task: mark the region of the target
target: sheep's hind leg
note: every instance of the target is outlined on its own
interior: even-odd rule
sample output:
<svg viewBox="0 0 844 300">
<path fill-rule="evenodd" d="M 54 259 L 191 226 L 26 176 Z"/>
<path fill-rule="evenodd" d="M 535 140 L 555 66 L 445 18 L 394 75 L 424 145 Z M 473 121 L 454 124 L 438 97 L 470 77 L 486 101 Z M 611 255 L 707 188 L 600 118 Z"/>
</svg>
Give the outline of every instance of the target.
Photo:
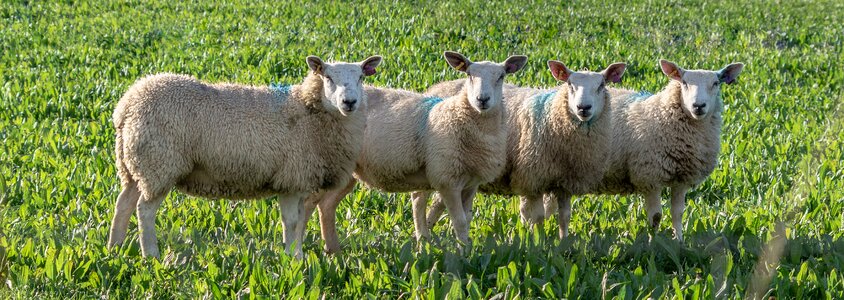
<svg viewBox="0 0 844 300">
<path fill-rule="evenodd" d="M 324 195 L 317 205 L 318 205 L 321 234 L 325 243 L 324 251 L 329 254 L 335 254 L 341 251 L 338 234 L 336 228 L 336 210 L 339 204 L 345 197 L 348 193 L 352 191 L 357 181 L 353 179 L 342 189 L 327 191 Z"/>
<path fill-rule="evenodd" d="M 551 200 L 557 203 L 558 209 L 559 237 L 562 239 L 568 237 L 568 228 L 570 223 L 571 217 L 571 201 L 572 195 L 564 191 L 554 191 L 552 194 L 552 198 Z"/>
<path fill-rule="evenodd" d="M 431 235 L 426 216 L 427 201 L 431 193 L 430 191 L 418 191 L 411 193 L 412 206 L 412 210 L 415 228 L 415 234 L 418 242 L 428 241 L 431 239 Z"/>
<path fill-rule="evenodd" d="M 282 218 L 284 241 L 287 253 L 298 259 L 303 258 L 302 244 L 302 240 L 304 229 L 304 223 L 301 219 L 306 219 L 304 212 L 304 199 L 305 195 L 301 194 L 293 194 L 289 195 L 280 195 L 279 199 Z"/>
<path fill-rule="evenodd" d="M 545 215 L 544 204 L 541 194 L 539 195 L 520 196 L 520 213 L 523 221 L 532 231 L 536 231 L 538 226 L 542 224 Z"/>
<path fill-rule="evenodd" d="M 657 188 L 653 190 L 643 193 L 645 199 L 646 211 L 650 228 L 657 229 L 661 220 L 662 216 L 660 197 L 661 188 Z"/>
<path fill-rule="evenodd" d="M 432 228 L 436 223 L 439 218 L 443 213 L 445 209 L 445 206 L 439 193 L 434 193 L 433 196 L 430 207 L 429 206 L 426 218 L 427 228 Z"/>
<path fill-rule="evenodd" d="M 159 258 L 160 254 L 158 246 L 155 226 L 155 222 L 157 211 L 167 194 L 167 192 L 163 192 L 158 195 L 151 197 L 149 200 L 142 196 L 137 203 L 137 214 L 140 232 L 140 242 L 142 250 L 142 255 L 145 257 L 152 257 Z"/>
<path fill-rule="evenodd" d="M 133 181 L 124 187 L 117 199 L 109 235 L 108 248 L 111 249 L 122 244 L 124 242 L 128 229 L 128 223 L 133 211 L 135 210 L 140 196 L 140 192 L 137 187 L 137 183 Z"/>
<path fill-rule="evenodd" d="M 675 234 L 676 239 L 682 242 L 683 238 L 682 218 L 685 207 L 685 196 L 690 187 L 684 186 L 675 186 L 671 188 L 672 195 L 670 212 L 671 210 L 672 223 Z"/>
</svg>

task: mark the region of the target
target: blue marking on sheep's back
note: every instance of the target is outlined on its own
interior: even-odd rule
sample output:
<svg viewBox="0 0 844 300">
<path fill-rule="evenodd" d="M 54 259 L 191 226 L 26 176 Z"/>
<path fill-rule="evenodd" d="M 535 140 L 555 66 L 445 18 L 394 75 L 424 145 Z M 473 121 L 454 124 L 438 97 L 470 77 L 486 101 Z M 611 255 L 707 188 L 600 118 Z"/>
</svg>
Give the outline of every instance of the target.
<svg viewBox="0 0 844 300">
<path fill-rule="evenodd" d="M 558 90 L 553 90 L 534 96 L 532 99 L 534 123 L 534 130 L 538 130 L 545 125 L 546 119 L 547 114 L 551 104 L 556 97 Z"/>
<path fill-rule="evenodd" d="M 653 96 L 653 94 L 649 92 L 645 91 L 640 91 L 637 93 L 632 95 L 631 98 L 632 100 L 637 101 L 641 101 Z"/>
<path fill-rule="evenodd" d="M 276 96 L 280 103 L 286 101 L 291 91 L 292 86 L 290 84 L 282 83 L 270 83 L 269 88 Z"/>
<path fill-rule="evenodd" d="M 441 97 L 430 96 L 425 98 L 421 101 L 421 105 L 424 110 L 424 118 L 420 121 L 419 130 L 420 134 L 426 130 L 428 122 L 428 117 L 432 108 L 443 101 Z"/>
</svg>

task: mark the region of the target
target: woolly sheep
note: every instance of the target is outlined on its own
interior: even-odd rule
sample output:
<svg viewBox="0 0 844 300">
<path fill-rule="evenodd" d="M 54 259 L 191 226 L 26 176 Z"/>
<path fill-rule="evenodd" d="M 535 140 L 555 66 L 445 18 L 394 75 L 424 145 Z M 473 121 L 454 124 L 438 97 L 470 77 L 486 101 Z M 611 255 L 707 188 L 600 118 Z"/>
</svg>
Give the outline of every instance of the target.
<svg viewBox="0 0 844 300">
<path fill-rule="evenodd" d="M 622 89 L 611 89 L 614 129 L 609 168 L 601 184 L 589 193 L 602 194 L 640 194 L 644 196 L 647 216 L 653 227 L 657 227 L 662 217 L 660 195 L 664 187 L 671 187 L 671 209 L 672 227 L 678 240 L 683 240 L 682 223 L 686 193 L 691 187 L 699 184 L 709 176 L 716 166 L 720 148 L 720 136 L 722 104 L 720 93 L 722 84 L 733 84 L 743 69 L 743 63 L 733 63 L 718 71 L 700 70 L 684 70 L 672 62 L 660 60 L 660 68 L 671 80 L 665 89 L 654 95 Z M 560 204 L 567 203 L 570 199 L 559 197 L 546 201 L 546 214 L 554 213 L 554 200 Z M 568 209 L 564 206 L 559 206 L 558 213 L 562 216 Z"/>
<path fill-rule="evenodd" d="M 145 77 L 133 84 L 118 103 L 113 116 L 116 132 L 116 163 L 123 190 L 118 197 L 109 237 L 109 247 L 120 245 L 125 238 L 132 209 L 137 209 L 142 254 L 146 257 L 159 257 L 155 228 L 155 215 L 166 194 L 175 187 L 186 194 L 210 198 L 247 199 L 261 198 L 277 194 L 280 202 L 285 242 L 288 251 L 301 259 L 302 253 L 301 243 L 305 224 L 303 199 L 309 192 L 334 187 L 348 181 L 354 168 L 354 160 L 360 153 L 366 115 L 358 110 L 365 108 L 367 99 L 362 86 L 363 77 L 375 74 L 382 57 L 373 56 L 360 63 L 325 63 L 316 56 L 306 58 L 311 71 L 300 86 L 259 87 L 230 84 L 207 84 L 185 75 L 161 74 Z"/>
<path fill-rule="evenodd" d="M 523 56 L 511 56 L 503 63 L 473 62 L 456 52 L 445 52 L 444 56 L 450 66 L 468 75 L 466 87 L 453 97 L 442 99 L 401 90 L 371 87 L 365 89 L 370 101 L 362 151 L 357 161 L 355 177 L 369 186 L 388 192 L 412 192 L 413 212 L 418 240 L 429 237 L 424 219 L 428 191 L 435 190 L 442 194 L 455 228 L 456 236 L 462 245 L 470 244 L 468 233 L 473 197 L 479 185 L 494 179 L 504 168 L 506 131 L 504 125 L 505 112 L 501 100 L 502 87 L 505 75 L 516 72 L 525 65 L 527 58 Z M 336 208 L 341 199 L 353 188 L 355 181 L 351 181 L 346 186 L 314 195 L 306 202 L 318 205 L 323 237 L 326 243 L 326 252 L 333 253 L 340 251 L 335 225 Z"/>
<path fill-rule="evenodd" d="M 494 181 L 481 187 L 481 192 L 508 195 L 521 195 L 521 213 L 524 220 L 530 225 L 540 223 L 544 217 L 542 206 L 542 194 L 567 195 L 586 192 L 600 182 L 607 167 L 612 128 L 611 120 L 610 95 L 605 86 L 605 82 L 620 82 L 626 68 L 624 63 L 612 64 L 601 72 L 572 72 L 561 62 L 550 60 L 548 65 L 553 77 L 562 82 L 560 86 L 550 89 L 526 88 L 508 86 L 504 91 L 505 102 L 510 113 L 507 124 L 509 129 L 507 166 L 504 173 Z M 433 86 L 427 92 L 436 95 L 447 95 L 455 90 L 459 82 L 452 81 Z M 435 199 L 426 222 L 431 226 L 442 212 L 442 203 Z M 560 235 L 564 236 L 568 233 L 561 230 Z M 563 222 L 567 224 L 569 219 L 565 218 Z"/>
</svg>

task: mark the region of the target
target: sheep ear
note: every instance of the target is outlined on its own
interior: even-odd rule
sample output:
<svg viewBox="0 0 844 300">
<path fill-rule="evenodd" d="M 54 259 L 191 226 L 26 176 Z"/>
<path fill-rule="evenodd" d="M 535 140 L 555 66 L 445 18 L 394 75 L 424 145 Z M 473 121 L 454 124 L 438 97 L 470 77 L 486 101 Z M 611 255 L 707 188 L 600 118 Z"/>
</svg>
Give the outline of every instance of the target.
<svg viewBox="0 0 844 300">
<path fill-rule="evenodd" d="M 527 56 L 521 55 L 515 55 L 507 58 L 504 63 L 505 71 L 506 73 L 511 74 L 516 72 L 523 68 L 526 64 L 527 60 Z"/>
<path fill-rule="evenodd" d="M 380 64 L 382 60 L 381 56 L 376 55 L 368 58 L 362 62 L 361 63 L 361 67 L 365 76 L 370 76 L 376 74 L 376 67 Z"/>
<path fill-rule="evenodd" d="M 621 82 L 621 79 L 626 69 L 626 63 L 614 63 L 607 67 L 602 73 L 606 81 L 611 81 L 609 82 L 617 83 Z"/>
<path fill-rule="evenodd" d="M 315 56 L 308 56 L 306 60 L 310 69 L 311 70 L 316 74 L 322 75 L 323 73 L 323 67 L 324 63 L 323 62 L 319 57 Z"/>
<path fill-rule="evenodd" d="M 549 60 L 547 63 L 551 73 L 554 78 L 560 81 L 567 82 L 570 76 L 573 72 L 566 67 L 563 63 L 555 60 Z"/>
<path fill-rule="evenodd" d="M 681 81 L 683 74 L 685 71 L 674 63 L 663 59 L 660 59 L 660 65 L 662 70 L 665 75 L 674 80 Z"/>
<path fill-rule="evenodd" d="M 731 84 L 735 82 L 738 76 L 742 72 L 744 64 L 740 63 L 734 63 L 727 66 L 718 72 L 719 79 L 722 83 Z"/>
<path fill-rule="evenodd" d="M 461 54 L 456 52 L 450 51 L 444 51 L 444 57 L 447 61 L 450 66 L 457 70 L 463 72 L 467 72 L 469 65 L 473 63 Z"/>
</svg>

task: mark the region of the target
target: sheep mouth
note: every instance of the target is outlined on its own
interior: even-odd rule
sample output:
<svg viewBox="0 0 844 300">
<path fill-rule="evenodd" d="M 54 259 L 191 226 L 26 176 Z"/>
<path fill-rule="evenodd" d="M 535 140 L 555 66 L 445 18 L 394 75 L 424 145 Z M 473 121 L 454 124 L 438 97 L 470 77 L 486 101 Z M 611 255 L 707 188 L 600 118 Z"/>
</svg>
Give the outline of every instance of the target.
<svg viewBox="0 0 844 300">
<path fill-rule="evenodd" d="M 584 110 L 579 110 L 576 115 L 581 121 L 588 121 L 592 116 L 592 112 Z"/>
<path fill-rule="evenodd" d="M 705 109 L 696 108 L 694 109 L 693 109 L 692 113 L 695 118 L 700 118 L 706 115 L 706 113 L 707 113 Z"/>
<path fill-rule="evenodd" d="M 341 109 L 342 109 L 343 112 L 352 112 L 356 110 L 356 107 L 353 105 L 342 105 Z"/>
</svg>

